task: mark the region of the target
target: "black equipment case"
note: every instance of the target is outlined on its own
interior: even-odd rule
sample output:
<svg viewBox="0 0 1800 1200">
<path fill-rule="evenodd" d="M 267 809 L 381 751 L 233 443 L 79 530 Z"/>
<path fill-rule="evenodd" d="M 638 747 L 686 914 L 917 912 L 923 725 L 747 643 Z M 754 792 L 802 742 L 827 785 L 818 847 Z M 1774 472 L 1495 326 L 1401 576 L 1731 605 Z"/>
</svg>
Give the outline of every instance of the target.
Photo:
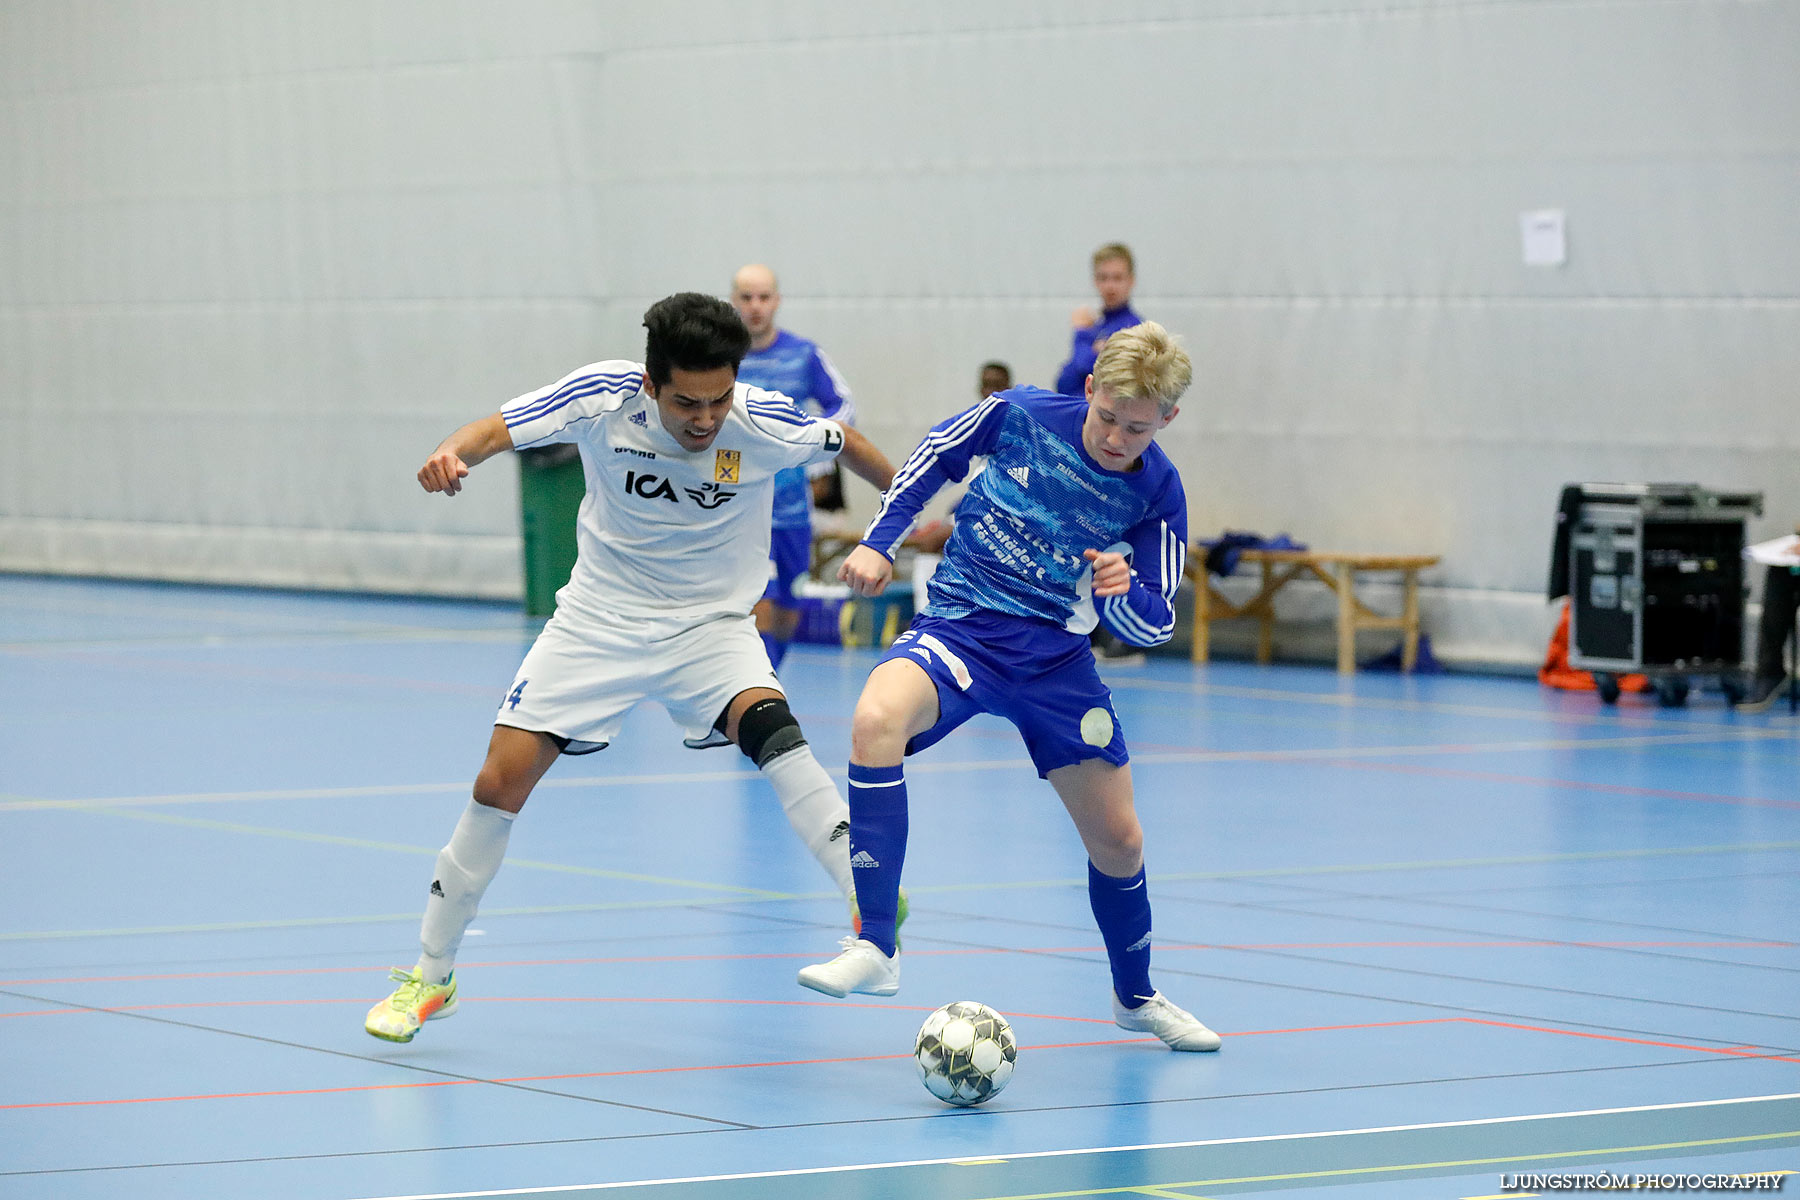
<svg viewBox="0 0 1800 1200">
<path fill-rule="evenodd" d="M 1586 484 L 1565 488 L 1558 551 L 1566 533 L 1566 585 L 1570 600 L 1570 666 L 1594 672 L 1601 698 L 1611 704 L 1619 696 L 1618 674 L 1648 674 L 1660 703 L 1671 707 L 1685 703 L 1691 676 L 1716 674 L 1729 702 L 1739 699 L 1746 589 L 1743 556 L 1746 520 L 1762 513 L 1761 492 L 1715 492 L 1693 484 Z"/>
</svg>

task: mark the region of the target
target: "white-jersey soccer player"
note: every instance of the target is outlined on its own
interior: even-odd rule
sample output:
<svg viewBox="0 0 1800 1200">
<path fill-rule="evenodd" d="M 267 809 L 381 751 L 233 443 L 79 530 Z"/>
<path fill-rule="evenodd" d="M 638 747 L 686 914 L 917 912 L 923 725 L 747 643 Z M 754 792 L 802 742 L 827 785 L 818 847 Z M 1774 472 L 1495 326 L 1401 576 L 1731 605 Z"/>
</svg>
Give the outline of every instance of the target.
<svg viewBox="0 0 1800 1200">
<path fill-rule="evenodd" d="M 435 450 L 417 475 L 425 491 L 456 495 L 471 467 L 507 449 L 570 441 L 580 448 L 587 488 L 578 517 L 578 559 L 554 611 L 505 693 L 472 797 L 436 863 L 422 923 L 420 956 L 413 970 L 394 969 L 397 989 L 368 1012 L 365 1029 L 386 1040 L 410 1042 L 423 1021 L 455 1011 L 454 960 L 464 933 L 503 858 L 512 821 L 557 756 L 601 751 L 615 736 L 627 712 L 644 699 L 659 701 L 691 737 L 715 729 L 742 749 L 771 784 L 793 828 L 848 898 L 853 899 L 845 803 L 818 763 L 790 712 L 750 615 L 767 577 L 771 499 L 777 471 L 842 457 L 852 471 L 884 490 L 893 476 L 889 462 L 855 430 L 803 415 L 786 397 L 736 382 L 750 336 L 730 304 L 701 294 L 681 292 L 648 309 L 645 362 L 603 361 L 583 368 L 456 431 Z"/>
</svg>

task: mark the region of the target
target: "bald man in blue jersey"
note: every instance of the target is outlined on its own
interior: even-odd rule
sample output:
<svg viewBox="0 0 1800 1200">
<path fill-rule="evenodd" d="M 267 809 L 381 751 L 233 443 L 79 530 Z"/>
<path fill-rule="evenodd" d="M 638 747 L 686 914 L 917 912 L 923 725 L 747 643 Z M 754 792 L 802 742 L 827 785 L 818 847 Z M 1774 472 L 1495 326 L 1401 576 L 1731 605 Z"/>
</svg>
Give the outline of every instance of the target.
<svg viewBox="0 0 1800 1200">
<path fill-rule="evenodd" d="M 1216 1051 L 1220 1038 L 1150 983 L 1151 913 L 1128 757 L 1109 691 L 1099 678 L 1086 636 L 1098 621 L 1132 646 L 1155 646 L 1171 637 L 1186 545 L 1185 497 L 1177 471 L 1153 439 L 1173 418 L 1193 373 L 1189 358 L 1163 326 L 1148 322 L 1111 334 L 1077 397 L 1026 387 L 1005 390 L 933 427 L 895 476 L 880 510 L 838 574 L 859 595 L 877 595 L 891 578 L 894 554 L 926 502 L 945 484 L 965 478 L 974 455 L 988 460 L 957 509 L 955 525 L 919 616 L 872 671 L 853 716 L 850 776 L 851 860 L 862 925 L 834 960 L 802 969 L 799 983 L 830 995 L 893 995 L 899 987 L 898 892 L 908 830 L 904 756 L 926 749 L 979 711 L 1005 716 L 1020 730 L 1034 765 L 1060 796 L 1088 852 L 1089 898 L 1112 968 L 1112 1015 L 1122 1028 L 1153 1033 L 1176 1051 Z"/>
<path fill-rule="evenodd" d="M 733 277 L 731 300 L 752 336 L 751 348 L 739 368 L 739 378 L 750 385 L 783 394 L 809 416 L 825 417 L 847 425 L 854 424 L 855 414 L 849 387 L 818 344 L 779 327 L 775 320 L 781 301 L 778 282 L 770 267 L 751 263 L 739 269 Z M 807 468 L 794 468 L 777 475 L 773 504 L 770 584 L 754 615 L 773 667 L 779 668 L 798 626 L 800 605 L 793 586 L 810 567 L 812 498 Z"/>
</svg>

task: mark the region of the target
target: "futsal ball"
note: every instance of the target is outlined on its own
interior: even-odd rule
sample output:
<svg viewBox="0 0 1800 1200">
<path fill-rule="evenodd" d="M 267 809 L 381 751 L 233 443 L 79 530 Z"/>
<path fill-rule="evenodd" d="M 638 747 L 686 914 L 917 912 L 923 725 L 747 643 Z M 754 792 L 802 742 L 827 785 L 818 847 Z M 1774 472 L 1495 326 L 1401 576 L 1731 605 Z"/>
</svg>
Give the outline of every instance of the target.
<svg viewBox="0 0 1800 1200">
<path fill-rule="evenodd" d="M 957 1001 L 936 1010 L 926 1020 L 918 1033 L 914 1054 L 925 1088 L 940 1100 L 958 1107 L 982 1104 L 1004 1088 L 1013 1073 L 1017 1048 L 1009 1022 L 999 1013 L 975 1001 Z"/>
</svg>

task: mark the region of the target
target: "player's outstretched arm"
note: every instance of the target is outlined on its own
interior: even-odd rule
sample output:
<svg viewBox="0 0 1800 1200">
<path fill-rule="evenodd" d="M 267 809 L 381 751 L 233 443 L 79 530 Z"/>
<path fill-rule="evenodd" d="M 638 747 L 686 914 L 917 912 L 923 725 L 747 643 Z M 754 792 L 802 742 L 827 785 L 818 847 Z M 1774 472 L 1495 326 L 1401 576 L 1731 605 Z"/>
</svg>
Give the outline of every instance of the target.
<svg viewBox="0 0 1800 1200">
<path fill-rule="evenodd" d="M 851 551 L 839 568 L 838 579 L 849 585 L 854 594 L 867 597 L 877 596 L 884 590 L 893 573 L 893 563 L 878 551 L 867 545 L 859 545 Z"/>
<path fill-rule="evenodd" d="M 424 490 L 453 496 L 459 492 L 470 469 L 496 454 L 514 447 L 504 419 L 499 412 L 466 424 L 446 438 L 434 451 L 416 476 Z"/>
<path fill-rule="evenodd" d="M 851 471 L 871 484 L 880 492 L 885 492 L 892 482 L 894 471 L 892 464 L 876 446 L 852 426 L 841 424 L 846 441 L 839 458 Z"/>
</svg>

